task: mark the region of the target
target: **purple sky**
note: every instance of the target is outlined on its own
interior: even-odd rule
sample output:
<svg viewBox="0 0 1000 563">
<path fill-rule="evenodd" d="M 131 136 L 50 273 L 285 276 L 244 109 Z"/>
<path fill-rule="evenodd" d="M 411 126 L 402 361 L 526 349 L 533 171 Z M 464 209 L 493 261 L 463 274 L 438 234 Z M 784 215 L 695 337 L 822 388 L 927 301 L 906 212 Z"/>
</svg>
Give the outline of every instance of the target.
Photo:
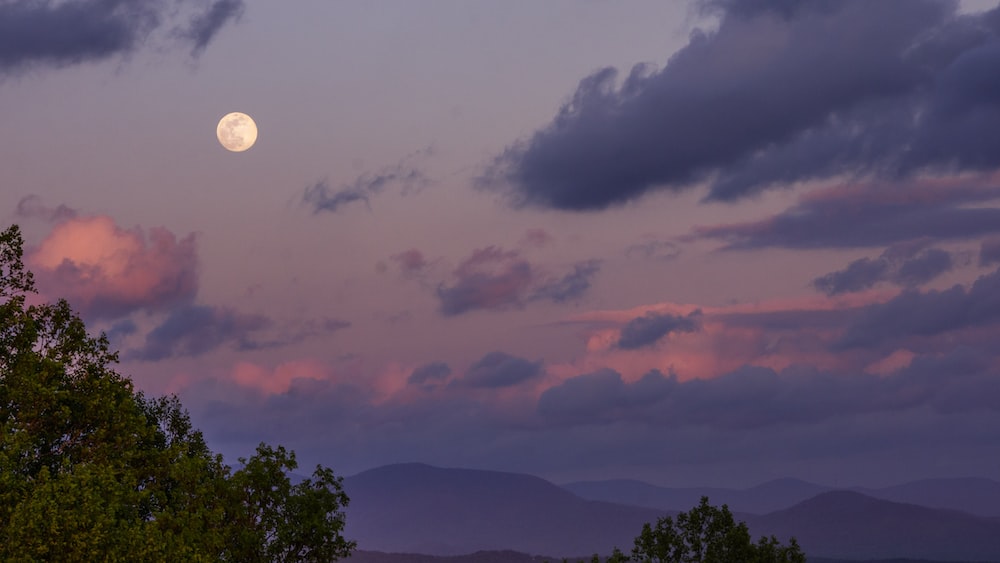
<svg viewBox="0 0 1000 563">
<path fill-rule="evenodd" d="M 295 448 L 304 467 L 323 462 L 342 475 L 402 461 L 528 472 L 558 481 L 628 477 L 669 485 L 748 485 L 787 475 L 827 484 L 880 486 L 924 477 L 1000 475 L 1000 10 L 996 2 L 858 1 L 411 2 L 80 0 L 69 2 L 0 1 L 0 199 L 9 223 L 21 224 L 43 298 L 65 297 L 121 350 L 122 368 L 147 393 L 177 393 L 214 448 L 233 459 L 263 440 Z M 245 153 L 228 153 L 214 139 L 216 120 L 233 110 L 249 113 L 261 128 L 257 144 Z"/>
</svg>

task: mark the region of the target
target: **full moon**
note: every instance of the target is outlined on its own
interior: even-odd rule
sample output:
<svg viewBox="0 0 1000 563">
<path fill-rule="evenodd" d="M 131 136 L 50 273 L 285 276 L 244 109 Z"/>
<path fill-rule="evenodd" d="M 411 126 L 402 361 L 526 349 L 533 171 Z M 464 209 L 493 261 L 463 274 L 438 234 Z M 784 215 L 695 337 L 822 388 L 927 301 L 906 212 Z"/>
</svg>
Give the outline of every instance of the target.
<svg viewBox="0 0 1000 563">
<path fill-rule="evenodd" d="M 252 147 L 257 139 L 258 133 L 256 123 L 249 115 L 239 112 L 233 112 L 222 117 L 217 126 L 217 136 L 220 143 L 225 149 L 234 152 L 242 152 Z"/>
</svg>

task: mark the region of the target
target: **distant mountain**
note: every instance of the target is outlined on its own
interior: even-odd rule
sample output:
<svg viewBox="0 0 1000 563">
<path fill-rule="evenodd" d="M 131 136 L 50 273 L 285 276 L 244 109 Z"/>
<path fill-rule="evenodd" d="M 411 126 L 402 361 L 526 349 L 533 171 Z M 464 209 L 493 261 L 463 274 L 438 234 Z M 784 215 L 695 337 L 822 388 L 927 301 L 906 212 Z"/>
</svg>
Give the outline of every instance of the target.
<svg viewBox="0 0 1000 563">
<path fill-rule="evenodd" d="M 949 479 L 927 479 L 896 486 L 878 489 L 852 489 L 864 494 L 878 498 L 899 502 L 915 504 L 935 508 L 942 508 L 958 510 L 981 516 L 1000 517 L 1000 482 L 982 478 L 953 478 Z"/>
<path fill-rule="evenodd" d="M 705 487 L 689 488 L 672 488 L 655 486 L 644 482 L 631 480 L 588 481 L 564 484 L 563 488 L 583 498 L 674 511 L 686 511 L 698 504 L 702 496 L 708 496 L 713 505 L 727 504 L 732 511 L 756 514 L 763 514 L 788 507 L 824 492 L 832 490 L 831 488 L 795 479 L 788 478 L 771 481 L 748 489 L 734 489 Z"/>
<path fill-rule="evenodd" d="M 824 493 L 790 508 L 762 516 L 748 518 L 747 522 L 754 537 L 773 534 L 784 540 L 791 536 L 795 536 L 808 556 L 851 559 L 906 558 L 951 561 L 1000 561 L 1000 524 L 993 519 L 975 516 L 960 512 L 881 500 L 851 491 L 836 491 Z"/>
<path fill-rule="evenodd" d="M 353 563 L 541 563 L 561 561 L 561 559 L 539 556 L 535 556 L 507 550 L 508 551 L 482 551 L 469 554 L 449 556 L 441 556 L 407 553 L 391 553 L 367 551 L 357 551 L 347 560 Z"/>
<path fill-rule="evenodd" d="M 674 511 L 685 511 L 696 505 L 702 496 L 708 496 L 714 505 L 726 504 L 735 512 L 763 514 L 789 507 L 822 493 L 838 489 L 789 478 L 775 480 L 747 489 L 712 488 L 708 487 L 688 488 L 668 488 L 632 480 L 588 481 L 565 484 L 564 488 L 583 498 Z M 947 479 L 928 479 L 885 488 L 854 488 L 848 489 L 876 498 L 931 507 L 958 510 L 979 516 L 1000 517 L 1000 482 L 982 478 L 951 478 Z"/>
<path fill-rule="evenodd" d="M 527 475 L 463 469 L 443 469 L 420 464 L 402 464 L 377 468 L 345 479 L 345 489 L 350 498 L 345 535 L 359 543 L 358 563 L 428 563 L 443 561 L 416 554 L 461 556 L 445 560 L 451 563 L 539 563 L 537 555 L 551 556 L 551 561 L 610 553 L 614 546 L 628 552 L 643 525 L 665 514 L 659 510 L 584 499 L 543 479 Z M 784 541 L 795 535 L 811 560 L 915 560 L 1000 562 L 1000 519 L 981 517 L 953 510 L 926 507 L 874 498 L 854 491 L 825 491 L 790 507 L 759 516 L 737 512 L 737 517 L 747 522 L 753 537 L 774 534 Z M 726 501 L 732 508 L 761 507 L 766 502 L 783 502 L 816 486 L 799 481 L 784 480 L 765 484 L 728 498 L 717 490 L 694 490 L 684 494 L 707 494 L 715 505 Z M 891 493 L 932 495 L 933 487 L 903 488 Z M 697 505 L 697 498 L 679 498 L 685 510 Z M 946 489 L 953 485 L 937 483 Z"/>
<path fill-rule="evenodd" d="M 609 553 L 615 546 L 628 550 L 644 523 L 655 521 L 664 512 L 645 508 L 585 500 L 545 480 L 528 475 L 464 469 L 443 469 L 420 464 L 400 464 L 377 468 L 345 479 L 344 487 L 351 500 L 347 513 L 346 537 L 357 541 L 359 549 L 392 552 L 404 552 L 443 555 L 462 554 L 485 550 L 512 550 L 532 554 L 548 554 L 558 556 Z"/>
<path fill-rule="evenodd" d="M 351 563 L 557 563 L 562 559 L 530 555 L 518 552 L 508 551 L 485 551 L 462 555 L 448 556 L 439 556 L 419 554 L 357 551 L 347 560 Z M 932 561 L 924 559 L 885 559 L 875 560 L 833 559 L 809 557 L 808 563 L 957 563 L 953 562 Z M 582 558 L 583 563 L 589 563 L 589 558 Z M 574 563 L 579 563 L 580 559 L 570 559 Z M 958 562 L 962 563 L 975 563 L 973 562 Z"/>
</svg>

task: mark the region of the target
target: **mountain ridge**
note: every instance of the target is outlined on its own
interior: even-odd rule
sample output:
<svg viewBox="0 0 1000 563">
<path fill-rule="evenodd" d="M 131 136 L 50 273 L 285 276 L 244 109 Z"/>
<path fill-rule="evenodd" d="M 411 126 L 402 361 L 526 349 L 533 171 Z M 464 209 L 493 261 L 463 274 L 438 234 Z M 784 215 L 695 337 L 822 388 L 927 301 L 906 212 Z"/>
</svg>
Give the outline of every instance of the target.
<svg viewBox="0 0 1000 563">
<path fill-rule="evenodd" d="M 474 469 L 439 468 L 423 464 L 396 464 L 366 471 L 345 479 L 344 487 L 351 500 L 347 510 L 346 537 L 358 541 L 358 548 L 367 552 L 410 553 L 456 557 L 477 552 L 512 552 L 589 560 L 592 553 L 609 554 L 615 546 L 627 552 L 645 523 L 654 522 L 668 511 L 584 499 L 538 476 Z M 746 521 L 754 538 L 773 534 L 785 541 L 794 535 L 811 558 L 872 559 L 900 558 L 1000 562 L 1000 519 L 981 517 L 953 510 L 927 507 L 875 498 L 856 491 L 825 491 L 791 507 L 760 515 L 735 512 L 738 519 Z M 812 485 L 795 479 L 761 484 L 753 490 L 767 492 L 784 484 L 793 488 Z"/>
</svg>

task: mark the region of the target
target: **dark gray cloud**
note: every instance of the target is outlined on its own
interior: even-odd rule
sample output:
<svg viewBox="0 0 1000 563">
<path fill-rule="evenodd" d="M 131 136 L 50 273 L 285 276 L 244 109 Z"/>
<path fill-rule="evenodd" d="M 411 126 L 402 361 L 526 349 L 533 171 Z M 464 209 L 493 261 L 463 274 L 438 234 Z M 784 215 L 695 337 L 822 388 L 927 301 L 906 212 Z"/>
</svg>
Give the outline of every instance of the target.
<svg viewBox="0 0 1000 563">
<path fill-rule="evenodd" d="M 513 386 L 539 376 L 544 372 L 541 360 L 534 362 L 499 351 L 495 351 L 487 354 L 471 366 L 465 373 L 462 378 L 455 381 L 455 385 L 477 388 L 500 388 Z"/>
<path fill-rule="evenodd" d="M 666 240 L 649 240 L 634 244 L 627 247 L 625 253 L 626 257 L 633 258 L 639 258 L 661 260 L 671 260 L 677 257 L 681 254 L 681 248 L 677 243 Z"/>
<path fill-rule="evenodd" d="M 62 2 L 50 0 L 8 0 L 0 4 L 0 74 L 9 73 L 36 66 L 60 67 L 128 55 L 140 49 L 156 29 L 173 29 L 174 35 L 192 46 L 193 55 L 200 53 L 226 24 L 236 18 L 243 10 L 243 0 L 218 0 L 211 2 L 148 0 L 78 0 Z M 184 26 L 172 21 L 183 14 L 190 14 L 195 12 Z"/>
<path fill-rule="evenodd" d="M 992 170 L 1000 164 L 1000 11 L 957 17 L 954 3 L 942 0 L 820 1 L 795 2 L 714 2 L 704 4 L 721 16 L 717 31 L 693 33 L 688 45 L 673 55 L 661 70 L 639 64 L 618 84 L 616 70 L 607 67 L 585 78 L 548 126 L 507 148 L 480 180 L 481 185 L 505 188 L 515 204 L 575 210 L 598 209 L 627 202 L 655 190 L 681 191 L 706 180 L 710 185 L 709 199 L 733 200 L 771 187 L 845 175 L 904 176 L 921 171 Z"/>
<path fill-rule="evenodd" d="M 996 264 L 1000 264 L 1000 238 L 992 238 L 982 242 L 981 244 L 979 256 L 979 264 L 982 266 L 990 266 Z"/>
<path fill-rule="evenodd" d="M 435 362 L 416 367 L 407 379 L 408 385 L 425 386 L 430 386 L 441 383 L 451 375 L 452 370 L 448 364 L 443 362 Z"/>
<path fill-rule="evenodd" d="M 572 424 L 608 424 L 634 420 L 657 426 L 690 425 L 722 429 L 755 428 L 778 425 L 814 424 L 838 417 L 880 412 L 894 412 L 908 409 L 929 408 L 946 413 L 986 410 L 1000 411 L 1000 380 L 991 368 L 992 358 L 980 352 L 959 348 L 945 355 L 917 356 L 909 366 L 887 376 L 836 373 L 792 367 L 779 372 L 767 368 L 748 366 L 713 379 L 696 379 L 683 382 L 654 370 L 633 383 L 626 383 L 618 372 L 608 369 L 574 377 L 546 390 L 538 400 L 538 413 L 551 421 Z"/>
<path fill-rule="evenodd" d="M 546 301 L 561 303 L 578 299 L 590 288 L 592 278 L 600 269 L 600 260 L 586 260 L 574 264 L 571 271 L 561 277 L 553 279 L 546 276 L 517 251 L 510 251 L 494 246 L 475 250 L 454 269 L 451 284 L 441 282 L 435 289 L 442 315 L 453 316 L 476 310 L 491 310 L 496 311 L 522 308 L 530 301 Z"/>
<path fill-rule="evenodd" d="M 693 332 L 699 329 L 699 319 L 701 315 L 700 308 L 686 316 L 648 312 L 644 315 L 631 320 L 622 327 L 617 345 L 621 349 L 632 350 L 653 345 L 664 337 L 671 333 L 680 332 Z"/>
<path fill-rule="evenodd" d="M 901 263 L 899 267 L 890 279 L 894 283 L 909 287 L 919 286 L 932 280 L 942 274 L 952 270 L 954 263 L 950 252 L 937 248 L 930 248 L 911 258 Z"/>
<path fill-rule="evenodd" d="M 138 327 L 134 321 L 130 319 L 123 319 L 112 324 L 104 333 L 107 338 L 111 341 L 113 345 L 120 339 L 135 333 L 138 331 Z"/>
<path fill-rule="evenodd" d="M 394 185 L 404 192 L 422 188 L 429 184 L 429 180 L 422 171 L 411 164 L 413 160 L 431 155 L 430 148 L 409 155 L 395 165 L 386 167 L 375 173 L 367 173 L 359 175 L 350 183 L 333 188 L 327 180 L 322 180 L 304 189 L 301 202 L 311 208 L 314 213 L 328 212 L 335 213 L 344 206 L 356 202 L 363 202 L 370 208 L 370 199 Z"/>
<path fill-rule="evenodd" d="M 939 240 L 968 240 L 1000 232 L 1000 209 L 984 205 L 1000 196 L 1000 186 L 970 181 L 965 184 L 938 186 L 928 183 L 860 185 L 849 188 L 837 187 L 810 194 L 795 205 L 767 219 L 751 222 L 700 227 L 684 240 L 713 239 L 724 241 L 726 250 L 755 249 L 773 247 L 800 249 L 831 248 L 867 248 L 929 238 Z"/>
<path fill-rule="evenodd" d="M 322 332 L 334 332 L 348 328 L 352 325 L 350 322 L 342 319 L 332 318 L 325 318 L 320 324 Z"/>
<path fill-rule="evenodd" d="M 38 219 L 51 222 L 57 222 L 68 219 L 73 219 L 79 215 L 78 211 L 63 204 L 53 207 L 44 204 L 40 196 L 32 194 L 24 197 L 18 203 L 14 213 L 16 217 L 27 219 Z"/>
<path fill-rule="evenodd" d="M 192 53 L 196 55 L 204 50 L 221 28 L 231 21 L 237 20 L 243 13 L 245 6 L 243 0 L 216 0 L 207 10 L 191 17 L 187 27 L 180 32 L 180 36 L 192 41 Z"/>
<path fill-rule="evenodd" d="M 887 302 L 871 305 L 864 309 L 855 321 L 849 324 L 836 347 L 841 348 L 856 348 L 875 347 L 915 337 L 930 337 L 953 331 L 1000 323 L 1000 270 L 979 277 L 968 290 L 958 284 L 947 290 L 930 290 L 922 292 L 917 290 L 907 290 Z"/>
<path fill-rule="evenodd" d="M 562 303 L 579 298 L 590 288 L 592 279 L 601 269 L 601 260 L 592 259 L 573 264 L 573 270 L 562 277 L 558 279 L 542 283 L 529 298 L 533 300 L 547 300 L 558 303 Z"/>
<path fill-rule="evenodd" d="M 173 357 L 199 356 L 227 344 L 241 350 L 251 350 L 268 346 L 264 342 L 257 340 L 262 330 L 269 328 L 273 324 L 271 320 L 263 316 L 242 314 L 231 309 L 198 305 L 189 305 L 174 310 L 162 323 L 147 334 L 143 346 L 128 352 L 127 358 L 145 361 L 157 361 Z"/>
<path fill-rule="evenodd" d="M 845 269 L 829 273 L 817 278 L 813 282 L 814 287 L 828 295 L 833 295 L 864 290 L 870 288 L 880 281 L 885 280 L 889 267 L 888 261 L 882 258 L 873 259 L 867 258 L 861 258 L 850 263 Z"/>
<path fill-rule="evenodd" d="M 834 295 L 868 289 L 880 282 L 889 282 L 906 287 L 915 287 L 930 281 L 953 268 L 954 262 L 950 252 L 937 248 L 920 249 L 911 244 L 904 244 L 891 247 L 876 259 L 862 258 L 851 262 L 845 269 L 823 275 L 813 281 L 813 286 L 829 295 Z"/>
</svg>

